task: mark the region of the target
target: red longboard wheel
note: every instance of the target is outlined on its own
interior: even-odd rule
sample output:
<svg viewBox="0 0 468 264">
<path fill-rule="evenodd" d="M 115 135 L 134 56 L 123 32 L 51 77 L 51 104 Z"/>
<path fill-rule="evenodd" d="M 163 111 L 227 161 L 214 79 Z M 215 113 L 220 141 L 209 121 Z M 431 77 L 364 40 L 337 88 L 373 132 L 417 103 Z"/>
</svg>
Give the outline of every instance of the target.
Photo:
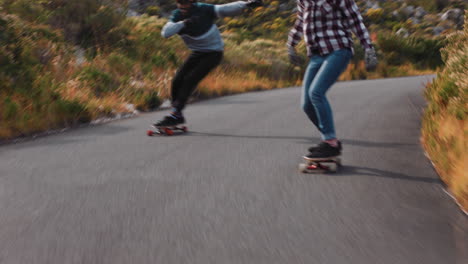
<svg viewBox="0 0 468 264">
<path fill-rule="evenodd" d="M 320 164 L 319 167 L 322 169 L 328 170 L 331 168 L 328 166 Z"/>
<path fill-rule="evenodd" d="M 151 130 L 147 130 L 147 135 L 149 136 L 153 136 L 154 132 Z"/>
<path fill-rule="evenodd" d="M 165 134 L 169 135 L 170 136 L 174 134 L 173 130 L 169 129 L 170 128 L 165 128 Z"/>
</svg>

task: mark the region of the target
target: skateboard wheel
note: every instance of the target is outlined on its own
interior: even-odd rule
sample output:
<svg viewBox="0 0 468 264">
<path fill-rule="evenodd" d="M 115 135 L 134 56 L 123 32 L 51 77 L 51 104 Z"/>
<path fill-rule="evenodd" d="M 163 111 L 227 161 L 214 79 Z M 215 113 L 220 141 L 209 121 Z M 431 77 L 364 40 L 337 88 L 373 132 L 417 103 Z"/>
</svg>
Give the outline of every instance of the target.
<svg viewBox="0 0 468 264">
<path fill-rule="evenodd" d="M 171 129 L 167 128 L 165 128 L 165 132 L 164 130 L 165 134 L 167 134 L 169 136 L 173 135 L 174 133 Z"/>
<path fill-rule="evenodd" d="M 183 132 L 187 132 L 188 130 L 186 126 L 183 126 L 182 129 Z"/>
<path fill-rule="evenodd" d="M 153 137 L 154 132 L 152 130 L 148 130 L 147 133 L 147 135 L 151 137 L 152 135 Z"/>
<path fill-rule="evenodd" d="M 302 173 L 306 173 L 307 171 L 307 169 L 308 165 L 306 164 L 299 164 L 299 171 Z"/>
<path fill-rule="evenodd" d="M 322 165 L 320 164 L 319 168 L 327 170 L 330 170 L 330 166 L 324 165 Z"/>
<path fill-rule="evenodd" d="M 342 166 L 342 162 L 341 158 L 336 158 L 336 165 L 338 166 Z"/>
</svg>

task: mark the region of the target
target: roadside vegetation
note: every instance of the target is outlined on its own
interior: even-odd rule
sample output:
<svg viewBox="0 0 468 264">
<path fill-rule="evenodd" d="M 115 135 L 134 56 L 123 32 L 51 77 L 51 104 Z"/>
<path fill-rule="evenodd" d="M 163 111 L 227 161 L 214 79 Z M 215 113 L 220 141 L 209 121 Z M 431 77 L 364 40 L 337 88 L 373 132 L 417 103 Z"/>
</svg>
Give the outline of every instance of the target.
<svg viewBox="0 0 468 264">
<path fill-rule="evenodd" d="M 468 21 L 466 17 L 464 30 L 451 34 L 448 38 L 447 45 L 442 51 L 443 59 L 445 63 L 445 67 L 442 71 L 438 73 L 437 78 L 433 83 L 428 85 L 425 94 L 428 104 L 423 121 L 422 137 L 425 148 L 442 179 L 447 185 L 450 191 L 455 197 L 463 209 L 468 213 L 468 146 L 467 142 L 468 132 L 468 125 L 467 121 L 468 113 Z"/>
</svg>

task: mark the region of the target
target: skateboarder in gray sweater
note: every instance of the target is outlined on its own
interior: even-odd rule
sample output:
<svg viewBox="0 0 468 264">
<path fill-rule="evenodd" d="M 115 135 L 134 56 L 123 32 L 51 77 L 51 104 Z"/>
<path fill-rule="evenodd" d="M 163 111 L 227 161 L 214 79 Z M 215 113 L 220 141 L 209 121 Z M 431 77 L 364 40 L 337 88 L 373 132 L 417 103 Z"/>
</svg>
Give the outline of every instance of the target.
<svg viewBox="0 0 468 264">
<path fill-rule="evenodd" d="M 176 34 L 180 35 L 186 45 L 192 52 L 185 62 L 178 70 L 172 82 L 171 95 L 172 99 L 171 103 L 172 109 L 171 113 L 158 122 L 153 125 L 156 127 L 165 127 L 176 126 L 185 123 L 185 119 L 182 112 L 190 96 L 197 86 L 199 82 L 221 62 L 223 56 L 224 44 L 215 21 L 218 18 L 240 15 L 244 9 L 262 6 L 262 0 L 257 0 L 239 1 L 220 5 L 216 5 L 201 3 L 197 3 L 196 0 L 177 0 L 177 8 L 172 14 L 169 21 L 165 25 L 162 30 L 162 37 L 168 38 Z"/>
</svg>

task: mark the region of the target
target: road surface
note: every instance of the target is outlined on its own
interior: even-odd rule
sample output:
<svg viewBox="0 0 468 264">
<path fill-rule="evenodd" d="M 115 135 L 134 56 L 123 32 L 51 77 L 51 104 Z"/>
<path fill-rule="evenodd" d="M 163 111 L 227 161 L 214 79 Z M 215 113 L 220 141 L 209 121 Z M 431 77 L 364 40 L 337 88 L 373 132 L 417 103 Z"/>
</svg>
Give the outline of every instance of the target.
<svg viewBox="0 0 468 264">
<path fill-rule="evenodd" d="M 163 116 L 164 112 L 144 114 L 136 118 L 72 130 L 64 133 L 0 147 L 0 264 L 143 264 L 166 263 L 235 264 L 242 263 L 263 264 L 328 263 L 332 264 L 367 263 L 435 264 L 468 263 L 467 219 L 443 192 L 441 183 L 424 154 L 419 142 L 421 117 L 424 101 L 422 94 L 424 85 L 431 76 L 367 81 L 340 82 L 328 93 L 334 110 L 337 133 L 343 143 L 343 169 L 336 174 L 307 175 L 297 172 L 298 164 L 309 146 L 319 141 L 319 135 L 300 108 L 300 88 L 290 88 L 231 96 L 190 104 L 186 113 L 191 134 L 169 137 L 146 137 L 145 132 L 151 123 Z"/>
</svg>

